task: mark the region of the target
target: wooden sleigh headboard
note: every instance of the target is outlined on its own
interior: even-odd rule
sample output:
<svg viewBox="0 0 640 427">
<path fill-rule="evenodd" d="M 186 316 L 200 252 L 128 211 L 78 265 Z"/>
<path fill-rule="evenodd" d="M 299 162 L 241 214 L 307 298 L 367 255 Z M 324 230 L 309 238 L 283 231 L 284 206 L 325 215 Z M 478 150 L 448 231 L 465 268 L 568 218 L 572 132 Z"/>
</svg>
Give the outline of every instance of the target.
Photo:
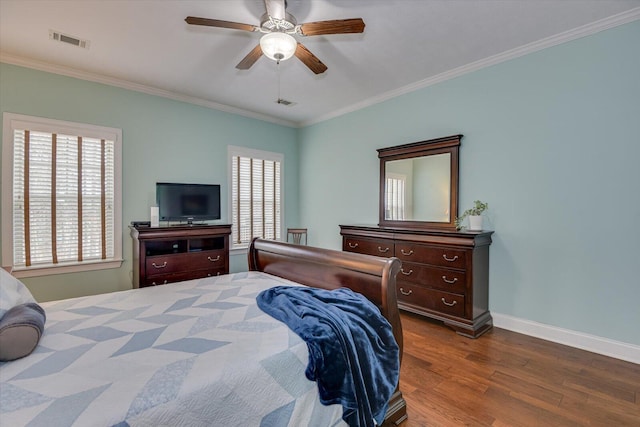
<svg viewBox="0 0 640 427">
<path fill-rule="evenodd" d="M 251 243 L 248 256 L 249 270 L 260 271 L 280 277 L 308 286 L 326 289 L 336 289 L 342 287 L 347 287 L 363 295 L 379 307 L 382 314 L 392 326 L 395 339 L 400 349 L 400 356 L 402 360 L 403 342 L 402 328 L 396 297 L 396 276 L 400 269 L 401 263 L 397 258 L 383 258 L 360 254 L 292 244 L 256 238 Z M 406 404 L 399 390 L 396 390 L 390 401 L 384 425 L 396 425 L 406 419 Z"/>
</svg>

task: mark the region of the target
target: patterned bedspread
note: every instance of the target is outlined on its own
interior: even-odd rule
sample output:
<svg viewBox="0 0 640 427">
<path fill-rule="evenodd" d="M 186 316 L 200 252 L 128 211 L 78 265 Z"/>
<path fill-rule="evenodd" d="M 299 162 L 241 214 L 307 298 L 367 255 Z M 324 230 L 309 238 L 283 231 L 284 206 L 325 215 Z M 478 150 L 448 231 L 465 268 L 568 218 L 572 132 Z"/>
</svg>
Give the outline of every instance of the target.
<svg viewBox="0 0 640 427">
<path fill-rule="evenodd" d="M 341 405 L 324 406 L 319 402 L 316 384 L 306 379 L 304 373 L 308 359 L 307 345 L 285 325 L 262 312 L 256 305 L 255 297 L 262 290 L 291 282 L 259 272 L 247 272 L 160 286 L 59 301 L 42 304 L 47 314 L 45 332 L 37 349 L 28 357 L 0 365 L 0 426 L 114 426 L 343 426 Z"/>
</svg>

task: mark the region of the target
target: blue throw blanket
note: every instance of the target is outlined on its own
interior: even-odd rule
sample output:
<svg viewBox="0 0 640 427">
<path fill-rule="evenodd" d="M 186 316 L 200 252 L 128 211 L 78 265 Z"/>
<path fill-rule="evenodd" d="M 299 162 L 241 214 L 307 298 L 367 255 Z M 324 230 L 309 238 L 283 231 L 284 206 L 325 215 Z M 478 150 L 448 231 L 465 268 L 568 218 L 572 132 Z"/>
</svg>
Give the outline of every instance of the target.
<svg viewBox="0 0 640 427">
<path fill-rule="evenodd" d="M 343 407 L 343 419 L 352 427 L 366 427 L 382 424 L 389 400 L 397 385 L 399 376 L 399 350 L 390 325 L 376 306 L 363 296 L 346 288 L 342 288 L 331 291 L 313 288 L 278 286 L 262 292 L 257 297 L 258 306 L 266 313 L 283 322 L 306 342 L 309 350 L 309 361 L 306 371 L 307 379 L 317 382 L 321 402 L 326 405 L 340 403 Z"/>
</svg>

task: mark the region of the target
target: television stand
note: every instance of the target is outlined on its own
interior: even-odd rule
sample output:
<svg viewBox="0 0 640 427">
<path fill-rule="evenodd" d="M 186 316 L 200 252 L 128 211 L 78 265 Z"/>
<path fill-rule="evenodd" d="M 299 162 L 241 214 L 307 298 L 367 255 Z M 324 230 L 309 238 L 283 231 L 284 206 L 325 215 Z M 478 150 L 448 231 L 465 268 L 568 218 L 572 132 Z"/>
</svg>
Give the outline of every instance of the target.
<svg viewBox="0 0 640 427">
<path fill-rule="evenodd" d="M 159 227 L 140 227 L 130 226 L 130 234 L 133 240 L 133 287 L 138 288 L 225 274 L 229 274 L 229 237 L 231 233 L 231 225 L 227 224 L 219 225 L 200 225 L 191 223 L 186 225 Z"/>
</svg>

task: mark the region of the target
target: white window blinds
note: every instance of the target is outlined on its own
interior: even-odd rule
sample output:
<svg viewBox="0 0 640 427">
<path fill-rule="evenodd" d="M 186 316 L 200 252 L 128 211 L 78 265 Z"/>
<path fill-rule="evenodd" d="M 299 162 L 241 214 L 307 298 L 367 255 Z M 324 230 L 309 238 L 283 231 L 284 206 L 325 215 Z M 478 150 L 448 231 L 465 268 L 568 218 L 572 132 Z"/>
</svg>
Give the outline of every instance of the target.
<svg viewBox="0 0 640 427">
<path fill-rule="evenodd" d="M 406 192 L 406 177 L 399 175 L 391 177 L 392 174 L 387 174 L 385 191 L 386 207 L 385 219 L 392 220 L 405 220 L 405 208 L 406 204 L 405 200 Z"/>
<path fill-rule="evenodd" d="M 232 238 L 234 246 L 241 246 L 249 244 L 254 237 L 259 237 L 276 240 L 281 238 L 281 161 L 238 155 L 231 155 L 231 173 L 232 195 L 231 199 L 232 223 Z"/>
<path fill-rule="evenodd" d="M 14 270 L 111 261 L 121 258 L 121 241 L 117 199 L 120 195 L 116 175 L 120 170 L 116 163 L 119 159 L 115 138 L 103 138 L 69 132 L 61 133 L 42 131 L 46 127 L 36 122 L 31 130 L 27 121 L 12 127 L 12 168 L 11 205 L 12 265 Z M 6 252 L 3 246 L 3 264 L 7 265 L 5 258 Z"/>
</svg>

